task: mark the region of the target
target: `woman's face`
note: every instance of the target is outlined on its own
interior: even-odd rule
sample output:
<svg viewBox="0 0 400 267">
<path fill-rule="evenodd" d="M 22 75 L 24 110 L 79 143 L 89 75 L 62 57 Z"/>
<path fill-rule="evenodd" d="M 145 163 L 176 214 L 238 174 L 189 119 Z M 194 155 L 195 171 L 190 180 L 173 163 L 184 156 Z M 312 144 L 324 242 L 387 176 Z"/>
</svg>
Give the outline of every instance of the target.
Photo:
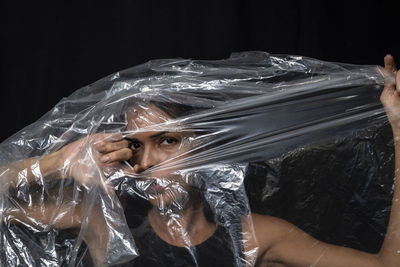
<svg viewBox="0 0 400 267">
<path fill-rule="evenodd" d="M 163 169 L 163 165 L 167 163 L 174 163 L 178 157 L 182 159 L 182 154 L 188 151 L 190 146 L 188 141 L 193 134 L 186 132 L 177 132 L 169 130 L 161 129 L 160 124 L 170 121 L 172 118 L 158 108 L 152 105 L 133 107 L 127 111 L 127 117 L 128 122 L 127 129 L 133 133 L 125 138 L 131 141 L 130 147 L 133 153 L 130 163 L 133 167 L 134 173 L 143 175 L 138 180 L 137 184 L 139 188 L 143 190 L 152 205 L 156 205 L 161 208 L 176 204 L 180 205 L 184 199 L 188 200 L 190 188 L 185 178 L 176 173 L 179 167 L 173 168 Z"/>
</svg>

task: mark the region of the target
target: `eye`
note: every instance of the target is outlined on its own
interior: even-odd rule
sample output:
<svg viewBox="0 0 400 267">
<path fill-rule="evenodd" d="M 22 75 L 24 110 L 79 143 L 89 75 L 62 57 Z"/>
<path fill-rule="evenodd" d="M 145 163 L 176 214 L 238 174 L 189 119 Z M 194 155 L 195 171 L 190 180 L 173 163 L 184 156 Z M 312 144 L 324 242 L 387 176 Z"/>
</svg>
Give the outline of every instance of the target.
<svg viewBox="0 0 400 267">
<path fill-rule="evenodd" d="M 160 144 L 163 145 L 172 145 L 178 143 L 178 139 L 177 139 L 173 137 L 164 137 L 163 139 L 162 137 Z"/>
<path fill-rule="evenodd" d="M 136 150 L 141 147 L 141 144 L 137 142 L 133 142 L 130 146 L 129 148 L 132 150 Z"/>
</svg>

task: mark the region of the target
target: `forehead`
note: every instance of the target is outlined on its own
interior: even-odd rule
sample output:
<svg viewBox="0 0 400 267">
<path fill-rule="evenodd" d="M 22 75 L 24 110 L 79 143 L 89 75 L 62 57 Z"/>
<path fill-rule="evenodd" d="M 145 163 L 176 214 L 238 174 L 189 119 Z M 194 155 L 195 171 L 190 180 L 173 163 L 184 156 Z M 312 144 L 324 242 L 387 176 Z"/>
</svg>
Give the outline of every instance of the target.
<svg viewBox="0 0 400 267">
<path fill-rule="evenodd" d="M 172 119 L 169 115 L 153 105 L 138 105 L 128 109 L 127 114 L 127 130 L 136 130 L 148 127 L 166 122 Z"/>
</svg>

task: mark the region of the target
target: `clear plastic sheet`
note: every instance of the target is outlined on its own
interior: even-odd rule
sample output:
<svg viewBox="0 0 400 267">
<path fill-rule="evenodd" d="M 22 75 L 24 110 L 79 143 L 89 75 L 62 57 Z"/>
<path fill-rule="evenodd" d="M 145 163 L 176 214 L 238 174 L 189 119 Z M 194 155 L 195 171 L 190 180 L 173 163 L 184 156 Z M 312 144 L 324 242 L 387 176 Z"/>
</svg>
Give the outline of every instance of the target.
<svg viewBox="0 0 400 267">
<path fill-rule="evenodd" d="M 390 127 L 379 99 L 385 79 L 378 67 L 330 63 L 299 56 L 271 55 L 261 52 L 235 53 L 227 60 L 209 61 L 178 59 L 153 61 L 113 74 L 79 90 L 61 101 L 40 119 L 9 138 L 0 145 L 0 247 L 0 266 L 252 266 L 262 262 L 259 233 L 257 239 L 251 212 L 280 217 L 294 224 L 320 240 L 373 253 L 379 250 L 385 232 L 391 205 L 394 156 Z"/>
</svg>

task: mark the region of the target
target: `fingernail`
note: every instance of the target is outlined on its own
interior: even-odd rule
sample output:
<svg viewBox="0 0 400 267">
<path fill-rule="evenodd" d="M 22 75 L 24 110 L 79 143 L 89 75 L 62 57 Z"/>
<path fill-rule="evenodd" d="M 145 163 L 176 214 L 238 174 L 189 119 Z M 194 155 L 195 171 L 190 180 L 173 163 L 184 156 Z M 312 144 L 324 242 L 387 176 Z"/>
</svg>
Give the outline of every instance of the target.
<svg viewBox="0 0 400 267">
<path fill-rule="evenodd" d="M 110 159 L 110 157 L 108 156 L 103 156 L 102 158 L 101 156 L 101 161 L 104 163 L 108 162 Z"/>
</svg>

